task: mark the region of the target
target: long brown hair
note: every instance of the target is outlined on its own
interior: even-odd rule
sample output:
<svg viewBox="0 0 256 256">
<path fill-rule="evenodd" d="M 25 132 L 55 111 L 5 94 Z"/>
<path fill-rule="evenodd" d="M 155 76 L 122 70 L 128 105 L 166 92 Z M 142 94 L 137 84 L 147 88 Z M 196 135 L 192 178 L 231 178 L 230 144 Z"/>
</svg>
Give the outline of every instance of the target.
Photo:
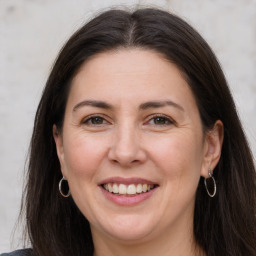
<svg viewBox="0 0 256 256">
<path fill-rule="evenodd" d="M 49 77 L 37 110 L 31 144 L 27 176 L 28 178 L 24 193 L 23 209 L 26 213 L 27 230 L 35 255 L 46 256 L 52 255 L 61 256 L 73 256 L 86 255 L 91 256 L 93 252 L 93 243 L 89 223 L 76 206 L 71 197 L 65 199 L 60 196 L 58 189 L 58 183 L 62 177 L 52 134 L 53 123 L 61 130 L 68 95 L 72 80 L 82 64 L 92 56 L 102 52 L 119 48 L 130 48 L 134 47 L 154 50 L 162 54 L 182 71 L 192 91 L 197 102 L 204 130 L 211 129 L 216 120 L 222 120 L 225 128 L 223 146 L 221 158 L 214 172 L 218 191 L 214 198 L 209 198 L 205 190 L 202 177 L 199 183 L 196 198 L 194 218 L 194 235 L 197 242 L 208 256 L 255 256 L 256 252 L 255 185 L 255 169 L 251 153 L 237 114 L 234 102 L 222 71 L 214 54 L 206 42 L 193 28 L 180 18 L 164 11 L 153 9 L 141 9 L 134 12 L 119 10 L 112 10 L 103 13 L 86 24 L 71 37 L 62 49 L 54 65 Z"/>
</svg>

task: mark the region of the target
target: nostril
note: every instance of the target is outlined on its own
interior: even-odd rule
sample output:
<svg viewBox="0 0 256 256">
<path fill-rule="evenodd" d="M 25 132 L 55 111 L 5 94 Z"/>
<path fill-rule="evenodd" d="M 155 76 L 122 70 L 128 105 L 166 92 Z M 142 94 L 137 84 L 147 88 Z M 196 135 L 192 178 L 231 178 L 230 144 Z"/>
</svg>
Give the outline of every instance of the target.
<svg viewBox="0 0 256 256">
<path fill-rule="evenodd" d="M 118 165 L 125 167 L 127 167 L 135 165 L 140 164 L 141 161 L 136 159 L 134 160 L 128 161 L 130 160 L 125 161 L 122 159 L 123 160 L 117 159 L 112 159 L 110 160 L 113 164 Z"/>
</svg>

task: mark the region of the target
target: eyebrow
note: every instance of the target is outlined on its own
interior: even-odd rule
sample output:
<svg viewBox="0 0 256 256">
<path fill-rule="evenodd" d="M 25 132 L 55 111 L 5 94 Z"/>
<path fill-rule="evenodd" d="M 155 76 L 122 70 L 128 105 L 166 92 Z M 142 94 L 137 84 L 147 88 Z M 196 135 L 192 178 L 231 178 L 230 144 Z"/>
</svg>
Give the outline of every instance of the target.
<svg viewBox="0 0 256 256">
<path fill-rule="evenodd" d="M 140 111 L 141 110 L 145 110 L 151 108 L 158 108 L 168 106 L 172 106 L 182 111 L 184 111 L 184 108 L 180 105 L 172 101 L 168 100 L 164 101 L 151 101 L 143 103 L 139 106 Z M 86 106 L 90 106 L 105 109 L 111 109 L 115 108 L 111 105 L 103 101 L 89 100 L 85 100 L 79 103 L 74 106 L 73 111 L 75 111 L 80 108 Z"/>
<path fill-rule="evenodd" d="M 90 106 L 99 108 L 108 109 L 112 109 L 113 107 L 109 104 L 105 102 L 101 101 L 90 100 L 87 100 L 83 101 L 79 103 L 74 106 L 73 111 L 75 111 L 79 108 L 80 108 L 84 106 Z"/>
<path fill-rule="evenodd" d="M 168 100 L 164 101 L 152 101 L 144 103 L 140 105 L 139 109 L 146 110 L 144 109 L 154 108 L 158 108 L 166 106 L 172 106 L 182 111 L 184 111 L 184 108 L 180 105 L 172 101 Z"/>
</svg>

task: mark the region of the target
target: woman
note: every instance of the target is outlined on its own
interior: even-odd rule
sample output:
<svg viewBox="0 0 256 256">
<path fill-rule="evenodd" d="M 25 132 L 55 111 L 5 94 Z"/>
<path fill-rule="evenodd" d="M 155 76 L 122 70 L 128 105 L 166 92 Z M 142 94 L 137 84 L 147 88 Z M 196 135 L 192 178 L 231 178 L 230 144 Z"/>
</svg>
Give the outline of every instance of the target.
<svg viewBox="0 0 256 256">
<path fill-rule="evenodd" d="M 131 13 L 120 10 L 107 11 L 85 25 L 73 35 L 60 52 L 46 85 L 36 115 L 31 145 L 27 185 L 25 191 L 23 209 L 26 213 L 28 235 L 33 249 L 18 251 L 16 255 L 95 255 L 208 255 L 242 255 L 251 256 L 256 255 L 255 218 L 255 169 L 251 153 L 239 120 L 234 103 L 222 71 L 211 49 L 196 31 L 180 18 L 163 11 L 152 9 L 142 9 Z"/>
</svg>

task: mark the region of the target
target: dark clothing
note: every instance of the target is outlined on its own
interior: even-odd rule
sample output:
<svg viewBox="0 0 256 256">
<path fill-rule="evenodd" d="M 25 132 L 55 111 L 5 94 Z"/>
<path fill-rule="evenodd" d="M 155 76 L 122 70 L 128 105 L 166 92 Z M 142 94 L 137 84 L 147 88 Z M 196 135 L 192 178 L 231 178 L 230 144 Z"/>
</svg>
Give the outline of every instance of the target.
<svg viewBox="0 0 256 256">
<path fill-rule="evenodd" d="M 32 255 L 31 252 L 32 254 L 32 249 L 21 249 L 23 250 L 18 250 L 8 253 L 6 253 L 0 254 L 0 256 L 28 256 Z"/>
</svg>

